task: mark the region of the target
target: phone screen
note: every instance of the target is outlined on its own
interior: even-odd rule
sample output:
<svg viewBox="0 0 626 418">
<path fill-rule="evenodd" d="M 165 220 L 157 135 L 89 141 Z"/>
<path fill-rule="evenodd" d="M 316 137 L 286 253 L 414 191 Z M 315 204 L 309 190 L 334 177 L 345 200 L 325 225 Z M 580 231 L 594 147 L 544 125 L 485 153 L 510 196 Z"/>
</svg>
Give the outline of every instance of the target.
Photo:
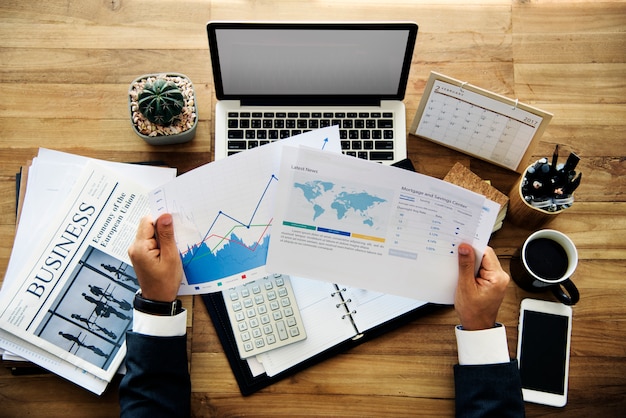
<svg viewBox="0 0 626 418">
<path fill-rule="evenodd" d="M 522 329 L 522 339 L 520 360 L 520 375 L 523 388 L 562 395 L 565 391 L 565 382 L 568 329 L 568 318 L 565 316 L 527 310 L 524 313 Z"/>
</svg>

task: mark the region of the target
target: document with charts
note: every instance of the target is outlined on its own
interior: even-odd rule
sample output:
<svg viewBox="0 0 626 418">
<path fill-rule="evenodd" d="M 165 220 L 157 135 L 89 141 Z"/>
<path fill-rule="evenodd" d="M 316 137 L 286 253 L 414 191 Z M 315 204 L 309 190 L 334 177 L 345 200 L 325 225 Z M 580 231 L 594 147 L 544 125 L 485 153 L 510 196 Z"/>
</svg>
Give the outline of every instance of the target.
<svg viewBox="0 0 626 418">
<path fill-rule="evenodd" d="M 266 268 L 271 271 L 319 280 L 342 283 L 350 286 L 437 303 L 452 304 L 458 275 L 457 248 L 462 241 L 472 244 L 480 261 L 487 244 L 500 206 L 480 195 L 444 181 L 416 173 L 341 155 L 320 152 L 312 149 L 290 147 L 283 150 L 273 225 L 273 237 L 268 253 Z"/>
<path fill-rule="evenodd" d="M 281 151 L 289 146 L 304 145 L 328 152 L 341 153 L 338 128 L 334 126 L 309 132 L 242 152 L 223 159 L 206 164 L 184 174 L 154 190 L 150 194 L 151 209 L 154 217 L 167 212 L 172 214 L 175 228 L 176 239 L 183 265 L 184 277 L 179 294 L 196 294 L 220 291 L 225 288 L 268 275 L 264 267 L 271 234 L 275 192 L 279 183 L 278 170 L 280 165 Z"/>
</svg>

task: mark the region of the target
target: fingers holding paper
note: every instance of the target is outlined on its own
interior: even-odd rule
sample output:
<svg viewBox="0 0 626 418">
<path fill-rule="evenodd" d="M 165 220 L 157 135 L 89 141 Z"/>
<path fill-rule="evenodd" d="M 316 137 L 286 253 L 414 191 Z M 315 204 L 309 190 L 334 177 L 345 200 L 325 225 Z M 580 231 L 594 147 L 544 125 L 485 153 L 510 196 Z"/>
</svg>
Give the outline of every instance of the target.
<svg viewBox="0 0 626 418">
<path fill-rule="evenodd" d="M 144 217 L 139 224 L 135 241 L 129 248 L 128 252 L 138 279 L 144 297 L 151 300 L 168 302 L 176 299 L 183 274 L 182 265 L 175 240 L 172 218 L 171 214 L 163 214 L 153 223 L 151 217 Z"/>
<path fill-rule="evenodd" d="M 505 291 L 510 279 L 508 274 L 503 270 L 495 253 L 491 247 L 486 247 L 477 276 L 474 274 L 475 268 L 475 252 L 471 245 L 461 244 L 458 251 L 459 275 L 455 298 L 455 308 L 464 329 L 469 330 L 487 329 L 494 326 L 499 308 L 504 297 Z"/>
</svg>

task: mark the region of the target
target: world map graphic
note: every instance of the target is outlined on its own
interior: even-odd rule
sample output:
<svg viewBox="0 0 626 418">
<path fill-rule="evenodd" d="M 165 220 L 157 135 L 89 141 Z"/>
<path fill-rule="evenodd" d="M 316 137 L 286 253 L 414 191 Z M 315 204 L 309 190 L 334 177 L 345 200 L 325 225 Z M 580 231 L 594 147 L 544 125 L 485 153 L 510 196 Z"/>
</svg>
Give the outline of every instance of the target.
<svg viewBox="0 0 626 418">
<path fill-rule="evenodd" d="M 376 222 L 376 216 L 371 212 L 382 204 L 388 202 L 388 199 L 382 198 L 370 193 L 351 187 L 343 186 L 339 186 L 330 181 L 315 180 L 302 183 L 294 182 L 294 188 L 301 190 L 305 199 L 311 206 L 313 213 L 311 219 L 315 221 L 322 216 L 329 213 L 329 211 L 333 213 L 336 220 L 354 220 L 355 217 L 363 224 L 374 227 Z"/>
</svg>

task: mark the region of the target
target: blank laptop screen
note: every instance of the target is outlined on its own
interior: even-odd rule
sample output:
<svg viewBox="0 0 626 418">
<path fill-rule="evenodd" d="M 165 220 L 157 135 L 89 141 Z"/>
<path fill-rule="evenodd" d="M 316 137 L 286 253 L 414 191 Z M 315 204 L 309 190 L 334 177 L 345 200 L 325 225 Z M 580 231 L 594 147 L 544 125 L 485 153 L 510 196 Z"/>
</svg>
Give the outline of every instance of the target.
<svg viewBox="0 0 626 418">
<path fill-rule="evenodd" d="M 404 25 L 403 29 L 343 29 L 335 27 L 320 27 L 316 28 L 288 27 L 278 29 L 246 27 L 238 28 L 215 28 L 215 44 L 211 59 L 219 61 L 218 75 L 224 97 L 325 95 L 340 96 L 378 96 L 382 98 L 403 98 L 415 37 L 410 25 Z"/>
</svg>

